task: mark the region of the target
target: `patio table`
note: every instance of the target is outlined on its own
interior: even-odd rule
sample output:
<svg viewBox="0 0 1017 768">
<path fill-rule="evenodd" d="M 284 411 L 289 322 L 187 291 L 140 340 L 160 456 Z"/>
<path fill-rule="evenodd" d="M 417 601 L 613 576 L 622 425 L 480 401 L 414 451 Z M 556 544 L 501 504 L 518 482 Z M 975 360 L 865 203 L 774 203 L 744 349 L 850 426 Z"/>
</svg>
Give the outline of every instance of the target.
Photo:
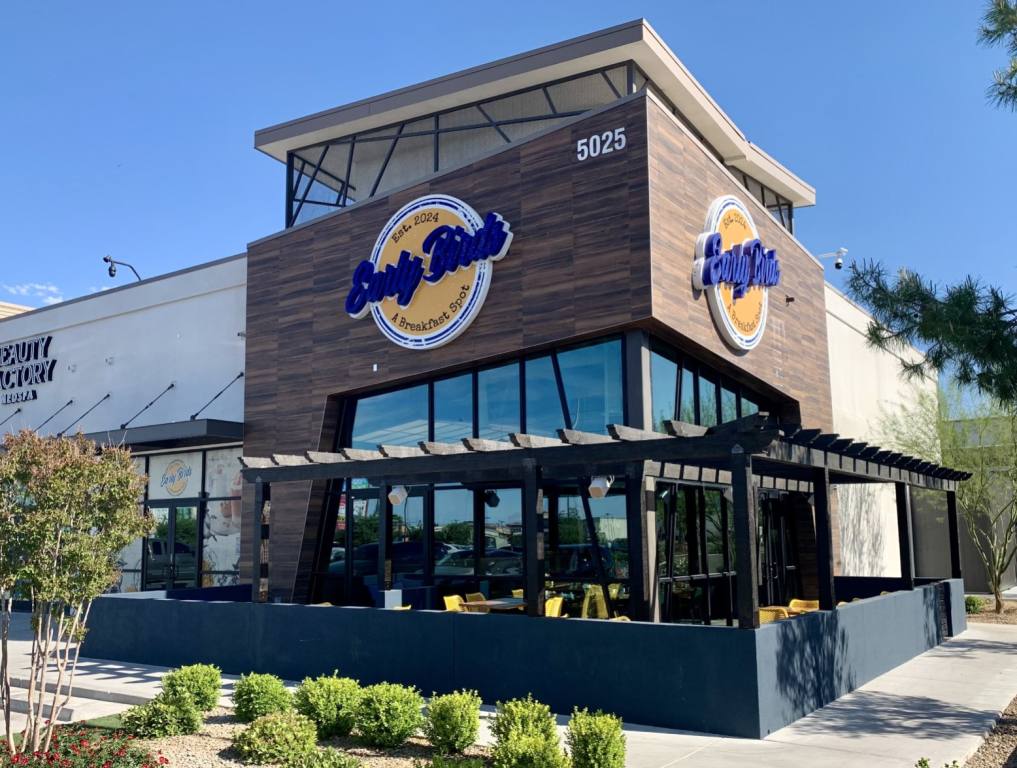
<svg viewBox="0 0 1017 768">
<path fill-rule="evenodd" d="M 472 608 L 486 608 L 491 611 L 515 611 L 526 607 L 526 600 L 519 598 L 497 598 L 480 601 L 471 601 L 463 603 L 464 608 L 468 611 Z"/>
</svg>

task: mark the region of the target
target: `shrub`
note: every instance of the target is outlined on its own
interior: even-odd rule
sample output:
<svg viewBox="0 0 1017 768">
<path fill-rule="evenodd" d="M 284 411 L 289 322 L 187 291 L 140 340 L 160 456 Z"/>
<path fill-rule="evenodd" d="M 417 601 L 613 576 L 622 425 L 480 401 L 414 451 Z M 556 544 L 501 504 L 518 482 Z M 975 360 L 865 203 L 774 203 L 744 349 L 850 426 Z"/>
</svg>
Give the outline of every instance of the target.
<svg viewBox="0 0 1017 768">
<path fill-rule="evenodd" d="M 558 742 L 558 734 L 555 723 L 555 719 L 548 706 L 536 701 L 529 695 L 524 699 L 517 699 L 506 702 L 498 702 L 491 728 L 497 742 L 506 741 L 512 734 L 539 736 L 549 741 Z"/>
<path fill-rule="evenodd" d="M 186 696 L 173 696 L 163 692 L 151 701 L 145 704 L 133 707 L 126 711 L 122 717 L 123 726 L 128 733 L 141 738 L 154 738 L 197 733 L 203 722 L 201 713 L 190 698 Z"/>
<path fill-rule="evenodd" d="M 222 683 L 220 669 L 214 665 L 197 664 L 182 667 L 167 674 L 162 681 L 163 690 L 169 694 L 177 697 L 186 695 L 193 701 L 200 711 L 207 712 L 215 708 L 219 702 L 220 690 Z"/>
<path fill-rule="evenodd" d="M 356 726 L 365 742 L 374 746 L 387 747 L 395 747 L 402 744 L 421 727 L 423 719 L 422 713 L 423 699 L 415 688 L 389 683 L 382 683 L 365 688 L 356 719 Z"/>
<path fill-rule="evenodd" d="M 353 756 L 334 748 L 326 748 L 322 750 L 316 750 L 288 763 L 286 768 L 362 768 L 362 761 Z"/>
<path fill-rule="evenodd" d="M 265 715 L 287 711 L 292 708 L 292 696 L 279 678 L 273 675 L 252 673 L 241 677 L 236 685 L 233 697 L 236 718 L 243 722 L 251 722 Z"/>
<path fill-rule="evenodd" d="M 574 768 L 625 768 L 625 739 L 620 718 L 598 712 L 592 715 L 585 709 L 576 709 L 569 723 L 566 739 Z"/>
<path fill-rule="evenodd" d="M 534 733 L 528 734 L 514 732 L 506 739 L 498 742 L 493 751 L 493 768 L 570 768 L 568 759 L 561 751 L 557 737 L 552 740 L 541 734 Z"/>
<path fill-rule="evenodd" d="M 268 714 L 260 717 L 235 737 L 233 746 L 243 761 L 252 763 L 291 764 L 304 758 L 316 750 L 316 729 L 312 720 L 294 712 L 287 711 Z"/>
<path fill-rule="evenodd" d="M 357 681 L 332 675 L 322 676 L 315 679 L 306 678 L 297 690 L 294 697 L 295 708 L 300 713 L 314 721 L 317 727 L 319 737 L 324 739 L 336 736 L 348 736 L 354 727 L 356 713 L 362 697 L 362 689 Z"/>
<path fill-rule="evenodd" d="M 440 696 L 434 695 L 429 702 L 424 730 L 428 740 L 441 754 L 461 753 L 476 741 L 480 726 L 479 715 L 481 700 L 476 691 L 463 691 Z"/>
<path fill-rule="evenodd" d="M 486 764 L 482 759 L 474 758 L 454 758 L 440 755 L 434 757 L 430 764 L 418 760 L 414 760 L 414 768 L 486 768 Z"/>
<path fill-rule="evenodd" d="M 981 611 L 984 605 L 983 599 L 979 597 L 970 595 L 965 597 L 965 607 L 966 613 L 971 614 L 977 613 Z"/>
</svg>

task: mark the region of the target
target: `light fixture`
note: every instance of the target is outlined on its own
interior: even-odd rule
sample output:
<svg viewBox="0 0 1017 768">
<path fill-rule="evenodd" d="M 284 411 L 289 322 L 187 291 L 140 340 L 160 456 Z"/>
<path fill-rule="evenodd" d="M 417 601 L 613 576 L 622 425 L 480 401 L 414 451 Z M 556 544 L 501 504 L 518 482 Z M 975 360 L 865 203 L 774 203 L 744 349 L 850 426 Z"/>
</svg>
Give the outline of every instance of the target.
<svg viewBox="0 0 1017 768">
<path fill-rule="evenodd" d="M 844 263 L 844 259 L 843 257 L 847 255 L 849 249 L 841 247 L 832 252 L 821 254 L 815 257 L 817 260 L 821 260 L 829 258 L 834 258 L 834 265 L 835 269 L 839 270 L 843 269 Z"/>
<path fill-rule="evenodd" d="M 588 488 L 590 497 L 596 499 L 604 498 L 607 494 L 614 480 L 614 476 L 593 476 Z"/>
<path fill-rule="evenodd" d="M 493 490 L 486 490 L 484 494 L 484 498 L 486 506 L 493 508 L 498 506 L 500 502 L 500 496 Z"/>
<path fill-rule="evenodd" d="M 391 488 L 387 497 L 390 504 L 394 506 L 400 506 L 406 501 L 408 494 L 407 490 L 404 486 L 399 485 Z"/>
</svg>

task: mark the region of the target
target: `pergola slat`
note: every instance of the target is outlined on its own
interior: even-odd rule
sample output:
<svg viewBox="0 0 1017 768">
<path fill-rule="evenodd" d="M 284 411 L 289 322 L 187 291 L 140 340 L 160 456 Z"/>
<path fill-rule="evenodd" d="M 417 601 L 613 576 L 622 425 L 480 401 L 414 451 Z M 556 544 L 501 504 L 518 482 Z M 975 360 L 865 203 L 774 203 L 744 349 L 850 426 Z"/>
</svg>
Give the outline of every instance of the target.
<svg viewBox="0 0 1017 768">
<path fill-rule="evenodd" d="M 429 441 L 420 441 L 419 446 L 425 454 L 437 456 L 469 453 L 469 449 L 461 443 L 449 443 Z"/>
<path fill-rule="evenodd" d="M 381 452 L 377 450 L 373 450 L 350 448 L 344 448 L 340 451 L 348 460 L 355 461 L 366 461 L 384 458 Z"/>
<path fill-rule="evenodd" d="M 698 437 L 706 434 L 707 428 L 702 426 L 676 420 L 668 420 L 663 422 L 668 434 L 677 437 Z"/>
<path fill-rule="evenodd" d="M 260 457 L 252 457 L 243 456 L 238 457 L 241 464 L 245 469 L 249 468 L 256 469 L 266 468 L 274 466 L 273 462 L 270 458 Z"/>
<path fill-rule="evenodd" d="M 615 439 L 608 435 L 578 431 L 571 429 L 559 429 L 558 433 L 563 443 L 574 445 L 588 445 L 618 442 Z"/>
<path fill-rule="evenodd" d="M 516 450 L 517 446 L 509 442 L 492 440 L 483 438 L 477 438 L 470 437 L 462 439 L 463 444 L 468 450 L 482 452 L 490 452 L 510 450 Z"/>
<path fill-rule="evenodd" d="M 346 461 L 346 457 L 339 453 L 316 451 L 306 451 L 305 455 L 311 463 L 331 464 Z"/>
<path fill-rule="evenodd" d="M 272 454 L 272 460 L 276 465 L 283 466 L 298 466 L 310 463 L 308 459 L 304 456 L 299 455 L 281 454 Z"/>
<path fill-rule="evenodd" d="M 560 439 L 521 433 L 510 433 L 509 438 L 514 445 L 521 448 L 560 447 L 564 442 Z"/>
<path fill-rule="evenodd" d="M 377 448 L 383 456 L 391 458 L 406 458 L 425 455 L 423 450 L 418 446 L 408 446 L 381 444 Z"/>
<path fill-rule="evenodd" d="M 617 424 L 608 424 L 607 428 L 610 435 L 617 440 L 630 441 L 652 440 L 666 438 L 670 436 L 668 435 L 652 431 L 635 428 Z"/>
</svg>

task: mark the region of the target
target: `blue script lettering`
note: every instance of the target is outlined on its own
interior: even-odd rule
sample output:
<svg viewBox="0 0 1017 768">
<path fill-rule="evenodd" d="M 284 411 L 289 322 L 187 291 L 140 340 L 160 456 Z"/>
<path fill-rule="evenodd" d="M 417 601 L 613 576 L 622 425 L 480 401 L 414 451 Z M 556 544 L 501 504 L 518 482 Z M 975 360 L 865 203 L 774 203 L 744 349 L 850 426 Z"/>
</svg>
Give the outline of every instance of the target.
<svg viewBox="0 0 1017 768">
<path fill-rule="evenodd" d="M 709 285 L 728 284 L 733 285 L 733 299 L 742 298 L 751 286 L 771 287 L 779 284 L 781 275 L 780 265 L 775 249 L 766 249 L 757 238 L 733 245 L 731 249 L 723 251 L 721 234 L 715 232 L 701 235 L 697 244 L 697 287 L 702 288 Z"/>
</svg>

